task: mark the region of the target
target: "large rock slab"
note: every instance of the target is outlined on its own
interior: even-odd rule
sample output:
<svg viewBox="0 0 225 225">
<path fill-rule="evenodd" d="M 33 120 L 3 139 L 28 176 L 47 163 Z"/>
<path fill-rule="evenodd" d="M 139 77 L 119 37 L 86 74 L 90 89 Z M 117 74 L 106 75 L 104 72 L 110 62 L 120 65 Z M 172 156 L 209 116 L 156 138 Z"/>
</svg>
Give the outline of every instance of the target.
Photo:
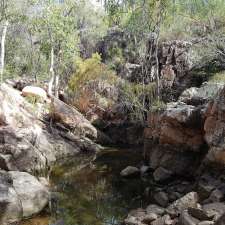
<svg viewBox="0 0 225 225">
<path fill-rule="evenodd" d="M 23 216 L 24 218 L 29 217 L 42 211 L 44 207 L 48 204 L 49 198 L 49 193 L 46 187 L 42 184 L 34 177 L 28 173 L 15 171 L 11 171 L 7 173 L 11 176 L 11 177 L 13 181 L 13 187 L 15 190 L 17 194 L 22 205 Z"/>
<path fill-rule="evenodd" d="M 29 174 L 24 172 L 12 171 L 10 172 L 0 171 L 0 220 L 1 224 L 5 225 L 13 223 L 19 221 L 23 218 L 29 217 L 40 212 L 48 203 L 49 197 L 49 193 L 47 188 L 39 182 L 36 178 Z"/>
<path fill-rule="evenodd" d="M 98 135 L 96 128 L 93 126 L 91 124 L 85 117 L 74 108 L 59 100 L 55 98 L 53 98 L 51 104 L 51 109 L 50 114 L 51 112 L 51 117 L 63 124 L 71 129 L 75 129 L 75 131 L 79 131 L 83 134 L 93 139 L 97 139 L 97 135 Z"/>
</svg>

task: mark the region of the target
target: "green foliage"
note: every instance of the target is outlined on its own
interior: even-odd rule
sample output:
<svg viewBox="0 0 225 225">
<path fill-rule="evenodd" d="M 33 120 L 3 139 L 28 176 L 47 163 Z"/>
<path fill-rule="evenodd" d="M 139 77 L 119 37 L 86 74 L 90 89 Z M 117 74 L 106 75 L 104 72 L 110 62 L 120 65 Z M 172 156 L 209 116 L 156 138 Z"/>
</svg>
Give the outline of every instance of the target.
<svg viewBox="0 0 225 225">
<path fill-rule="evenodd" d="M 110 62 L 108 63 L 113 70 L 117 70 L 118 69 L 125 63 L 125 59 L 124 58 L 122 49 L 117 46 L 115 47 L 113 47 L 109 49 L 109 58 Z"/>
<path fill-rule="evenodd" d="M 216 73 L 211 76 L 209 80 L 209 82 L 218 83 L 225 83 L 225 71 L 221 71 L 223 72 Z"/>
<path fill-rule="evenodd" d="M 108 68 L 105 64 L 101 63 L 101 59 L 100 54 L 96 53 L 94 54 L 93 54 L 91 58 L 87 59 L 84 60 L 80 58 L 75 62 L 76 70 L 75 74 L 71 76 L 71 78 L 69 82 L 69 88 L 74 92 L 78 92 L 89 82 L 98 79 L 106 80 L 109 82 L 113 83 L 115 80 L 115 76 L 113 71 L 109 69 Z"/>
<path fill-rule="evenodd" d="M 151 107 L 151 109 L 150 110 L 154 112 L 154 111 L 158 111 L 163 110 L 166 106 L 166 105 L 163 101 L 159 100 L 158 101 L 157 99 L 153 101 Z"/>
<path fill-rule="evenodd" d="M 35 103 L 41 102 L 41 98 L 38 96 L 27 96 L 25 97 L 28 102 L 34 106 L 37 104 Z"/>
<path fill-rule="evenodd" d="M 1 30 L 1 20 L 4 24 L 5 14 L 10 23 L 6 38 L 6 72 L 7 77 L 24 76 L 28 76 L 36 78 L 39 80 L 49 80 L 49 71 L 51 47 L 54 46 L 55 62 L 55 73 L 61 75 L 61 80 L 65 80 L 64 85 L 69 78 L 70 73 L 74 70 L 73 63 L 76 57 L 79 56 L 82 45 L 85 52 L 85 56 L 91 54 L 97 42 L 105 33 L 107 28 L 107 24 L 104 19 L 105 15 L 101 10 L 95 10 L 90 3 L 90 1 L 66 0 L 62 3 L 57 3 L 57 1 L 23 0 L 20 1 L 12 0 L 5 1 L 4 14 L 2 8 L 0 11 L 0 32 Z M 0 0 L 1 4 L 4 1 Z"/>
<path fill-rule="evenodd" d="M 69 88 L 67 92 L 68 92 L 71 100 L 71 104 L 75 106 L 85 115 L 93 110 L 95 110 L 95 106 L 104 108 L 109 106 L 111 100 L 105 98 L 102 94 L 101 89 L 104 85 L 104 84 L 111 85 L 118 79 L 115 75 L 113 71 L 109 69 L 107 65 L 106 65 L 101 62 L 101 58 L 99 54 L 96 53 L 92 55 L 92 57 L 84 60 L 80 58 L 76 60 L 75 65 L 76 71 L 71 77 L 68 84 Z"/>
<path fill-rule="evenodd" d="M 125 82 L 121 84 L 121 102 L 123 103 L 125 110 L 127 109 L 130 116 L 133 121 L 139 121 L 144 122 L 146 118 L 146 114 L 150 109 L 153 101 L 154 101 L 156 94 L 156 85 L 155 83 L 151 83 L 147 85 L 138 84 L 132 83 L 125 81 Z"/>
</svg>

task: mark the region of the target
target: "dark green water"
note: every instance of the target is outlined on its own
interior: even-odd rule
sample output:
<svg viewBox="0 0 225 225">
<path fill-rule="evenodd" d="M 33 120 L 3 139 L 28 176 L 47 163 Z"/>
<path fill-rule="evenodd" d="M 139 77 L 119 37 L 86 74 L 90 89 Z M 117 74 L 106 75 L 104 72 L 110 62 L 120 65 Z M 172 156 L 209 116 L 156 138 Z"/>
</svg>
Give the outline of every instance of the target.
<svg viewBox="0 0 225 225">
<path fill-rule="evenodd" d="M 129 210 L 146 205 L 142 195 L 146 186 L 148 185 L 147 180 L 138 178 L 128 179 L 121 178 L 119 174 L 122 169 L 129 165 L 137 165 L 141 160 L 141 151 L 137 149 L 124 150 L 108 149 L 103 152 L 96 158 L 93 156 L 81 155 L 75 158 L 68 160 L 60 165 L 55 166 L 51 178 L 53 193 L 51 208 L 51 216 L 48 217 L 48 220 L 43 216 L 44 222 L 42 221 L 42 217 L 27 221 L 22 225 L 46 225 L 53 224 L 57 221 L 62 221 L 62 224 L 69 225 L 119 225 Z"/>
</svg>

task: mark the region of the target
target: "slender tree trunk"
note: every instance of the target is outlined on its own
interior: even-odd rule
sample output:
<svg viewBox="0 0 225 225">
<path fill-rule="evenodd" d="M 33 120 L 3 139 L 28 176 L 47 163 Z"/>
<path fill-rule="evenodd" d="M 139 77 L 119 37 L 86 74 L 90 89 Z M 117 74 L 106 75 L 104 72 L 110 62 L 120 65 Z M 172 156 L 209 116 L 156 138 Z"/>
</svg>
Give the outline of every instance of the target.
<svg viewBox="0 0 225 225">
<path fill-rule="evenodd" d="M 158 51 L 158 46 L 159 36 L 157 36 L 156 43 L 155 55 L 156 65 L 156 69 L 155 73 L 156 79 L 156 85 L 157 91 L 156 89 L 157 95 L 157 99 L 159 102 L 160 98 L 160 88 L 159 73 L 159 66 Z"/>
<path fill-rule="evenodd" d="M 48 85 L 48 92 L 49 96 L 53 96 L 53 91 L 52 93 L 53 89 L 53 85 L 55 80 L 54 65 L 54 49 L 52 46 L 51 51 L 51 58 L 50 69 L 49 73 L 50 71 L 51 78 Z"/>
<path fill-rule="evenodd" d="M 1 41 L 1 48 L 0 63 L 0 82 L 2 83 L 3 81 L 4 64 L 5 62 L 5 42 L 7 31 L 8 25 L 9 25 L 8 21 L 6 21 L 4 27 L 3 26 L 3 31 Z"/>
<path fill-rule="evenodd" d="M 56 98 L 59 98 L 59 75 L 55 75 L 54 89 L 54 94 Z"/>
</svg>

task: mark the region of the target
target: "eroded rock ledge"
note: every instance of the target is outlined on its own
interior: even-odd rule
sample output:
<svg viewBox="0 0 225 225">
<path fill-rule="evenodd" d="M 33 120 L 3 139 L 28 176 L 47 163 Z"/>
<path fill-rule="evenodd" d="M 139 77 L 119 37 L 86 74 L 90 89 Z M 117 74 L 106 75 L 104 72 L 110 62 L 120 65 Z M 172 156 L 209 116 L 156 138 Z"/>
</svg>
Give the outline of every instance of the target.
<svg viewBox="0 0 225 225">
<path fill-rule="evenodd" d="M 163 172 L 165 175 L 165 171 L 169 171 L 170 176 L 177 175 L 192 175 L 202 163 L 207 161 L 215 162 L 217 157 L 217 166 L 221 163 L 224 165 L 221 155 L 223 152 L 221 142 L 224 138 L 223 129 L 224 126 L 222 117 L 223 107 L 225 103 L 223 85 L 217 84 L 209 84 L 205 83 L 201 88 L 191 88 L 186 90 L 180 97 L 178 102 L 168 103 L 165 108 L 159 111 L 150 112 L 148 118 L 148 124 L 145 130 L 145 155 L 149 160 L 150 167 L 155 170 L 155 179 L 163 181 Z M 213 155 L 215 152 L 219 154 L 218 156 Z"/>
</svg>

